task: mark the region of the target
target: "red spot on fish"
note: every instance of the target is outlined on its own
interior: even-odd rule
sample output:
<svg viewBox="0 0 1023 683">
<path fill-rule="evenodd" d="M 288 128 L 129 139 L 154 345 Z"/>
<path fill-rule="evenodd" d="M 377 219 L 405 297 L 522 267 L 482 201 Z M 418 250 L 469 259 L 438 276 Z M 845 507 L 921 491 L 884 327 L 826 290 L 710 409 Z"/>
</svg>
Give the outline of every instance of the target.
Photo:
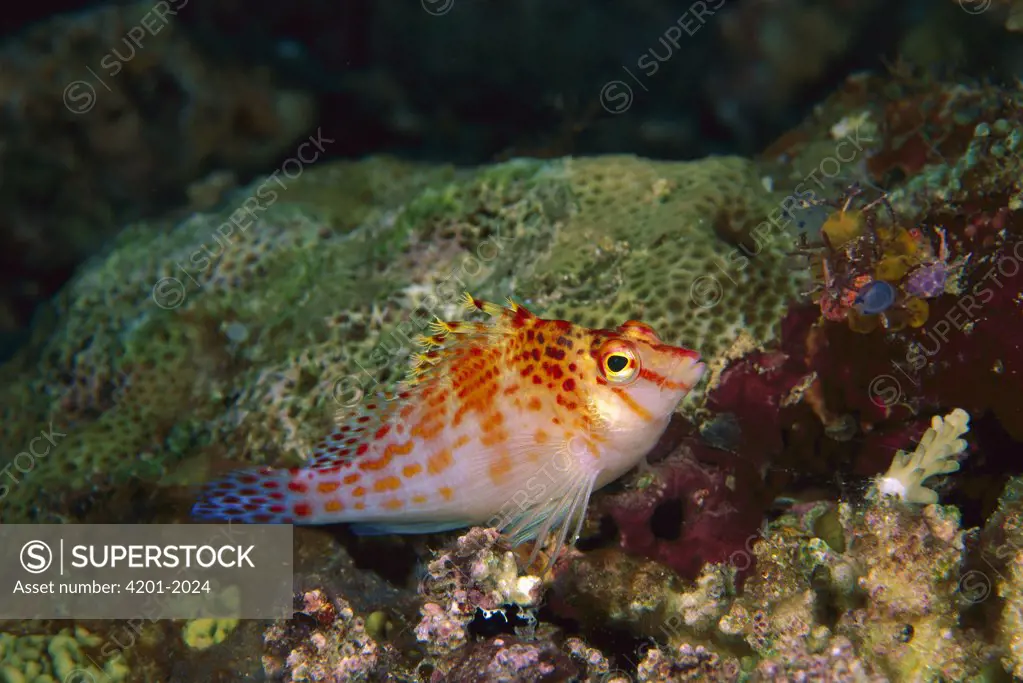
<svg viewBox="0 0 1023 683">
<path fill-rule="evenodd" d="M 304 483 L 296 481 L 290 481 L 288 485 L 289 490 L 300 493 L 304 493 L 307 491 L 307 487 Z"/>
<path fill-rule="evenodd" d="M 575 390 L 575 383 L 574 379 L 569 378 L 564 381 L 562 385 L 563 390 L 568 391 L 566 392 L 571 392 Z"/>
<path fill-rule="evenodd" d="M 545 355 L 549 357 L 553 358 L 557 360 L 563 360 L 565 357 L 565 350 L 554 347 L 549 346 L 545 348 Z"/>
<path fill-rule="evenodd" d="M 374 435 L 377 440 L 384 438 L 390 430 L 390 424 L 385 424 L 380 427 Z"/>
<path fill-rule="evenodd" d="M 366 453 L 368 449 L 368 445 L 364 443 L 363 442 L 356 450 L 356 454 L 357 456 L 362 455 Z"/>
<path fill-rule="evenodd" d="M 311 511 L 309 505 L 305 503 L 297 503 L 293 509 L 294 513 L 297 517 L 304 518 L 309 516 Z"/>
</svg>

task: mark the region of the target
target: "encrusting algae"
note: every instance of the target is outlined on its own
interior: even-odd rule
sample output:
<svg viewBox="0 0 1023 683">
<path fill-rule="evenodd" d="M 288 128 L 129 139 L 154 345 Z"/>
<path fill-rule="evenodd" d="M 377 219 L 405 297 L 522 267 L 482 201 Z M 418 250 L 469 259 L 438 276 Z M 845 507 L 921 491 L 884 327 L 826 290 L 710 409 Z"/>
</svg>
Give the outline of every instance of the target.
<svg viewBox="0 0 1023 683">
<path fill-rule="evenodd" d="M 308 467 L 285 469 L 264 468 L 237 472 L 211 486 L 192 512 L 200 518 L 263 523 L 353 523 L 355 532 L 366 534 L 438 532 L 483 523 L 508 533 L 515 545 L 557 533 L 553 559 L 567 539 L 577 538 L 591 494 L 638 464 L 660 438 L 678 404 L 702 377 L 706 368 L 694 351 L 664 343 L 649 325 L 631 320 L 613 330 L 584 328 L 562 320 L 544 320 L 510 300 L 507 308 L 465 295 L 467 308 L 491 315 L 491 323 L 436 321 L 403 386 L 354 411 L 341 410 L 337 429 L 318 446 Z M 530 564 L 542 545 L 537 544 Z"/>
</svg>

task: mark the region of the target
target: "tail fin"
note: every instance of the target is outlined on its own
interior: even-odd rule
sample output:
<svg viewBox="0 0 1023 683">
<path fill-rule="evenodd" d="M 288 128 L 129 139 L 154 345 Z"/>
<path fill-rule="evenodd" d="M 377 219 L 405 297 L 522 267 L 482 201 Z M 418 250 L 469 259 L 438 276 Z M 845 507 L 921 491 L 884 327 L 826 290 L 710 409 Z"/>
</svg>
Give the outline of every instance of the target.
<svg viewBox="0 0 1023 683">
<path fill-rule="evenodd" d="M 275 523 L 286 524 L 295 523 L 299 517 L 295 512 L 303 512 L 301 494 L 296 494 L 289 486 L 294 477 L 293 471 L 285 469 L 262 468 L 240 470 L 206 486 L 201 499 L 192 508 L 193 517 L 204 520 L 249 523 Z"/>
</svg>

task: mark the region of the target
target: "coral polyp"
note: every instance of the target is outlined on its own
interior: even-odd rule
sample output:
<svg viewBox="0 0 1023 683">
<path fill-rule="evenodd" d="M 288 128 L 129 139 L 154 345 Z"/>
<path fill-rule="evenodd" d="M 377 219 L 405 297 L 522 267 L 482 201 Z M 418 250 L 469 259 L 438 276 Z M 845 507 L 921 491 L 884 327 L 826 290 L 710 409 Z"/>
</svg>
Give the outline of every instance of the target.
<svg viewBox="0 0 1023 683">
<path fill-rule="evenodd" d="M 895 302 L 897 293 L 893 286 L 882 280 L 875 280 L 860 289 L 855 298 L 855 303 L 861 313 L 869 315 L 882 313 L 891 307 Z"/>
<path fill-rule="evenodd" d="M 825 320 L 844 323 L 854 332 L 867 334 L 879 329 L 893 331 L 922 326 L 928 318 L 930 308 L 925 300 L 941 296 L 962 264 L 959 260 L 951 261 L 946 235 L 941 227 L 927 229 L 903 227 L 883 194 L 859 209 L 850 209 L 850 204 L 863 192 L 854 185 L 837 201 L 820 203 L 837 208 L 823 223 L 817 240 L 813 241 L 805 234 L 800 235 L 799 252 L 809 257 L 817 281 L 812 292 Z M 888 210 L 882 214 L 878 209 L 883 206 Z"/>
<path fill-rule="evenodd" d="M 934 262 L 916 268 L 907 278 L 904 288 L 907 293 L 923 298 L 933 298 L 945 293 L 946 284 L 949 279 L 950 269 L 945 262 Z"/>
</svg>

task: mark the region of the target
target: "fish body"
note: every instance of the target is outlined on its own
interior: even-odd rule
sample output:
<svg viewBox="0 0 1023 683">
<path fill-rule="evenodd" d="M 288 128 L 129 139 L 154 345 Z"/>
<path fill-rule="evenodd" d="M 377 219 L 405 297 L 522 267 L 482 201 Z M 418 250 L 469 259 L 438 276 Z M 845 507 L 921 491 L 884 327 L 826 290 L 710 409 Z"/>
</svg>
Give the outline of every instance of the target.
<svg viewBox="0 0 1023 683">
<path fill-rule="evenodd" d="M 565 321 L 541 319 L 516 303 L 503 307 L 466 296 L 466 307 L 490 314 L 488 323 L 436 321 L 405 383 L 393 394 L 381 394 L 360 409 L 339 415 L 337 425 L 316 449 L 308 466 L 288 469 L 264 468 L 240 471 L 210 485 L 192 512 L 199 518 L 241 522 L 314 524 L 351 523 L 358 533 L 426 533 L 482 524 L 503 529 L 515 543 L 541 538 L 556 530 L 559 549 L 572 525 L 577 537 L 590 495 L 640 462 L 664 431 L 678 403 L 703 376 L 705 368 L 696 352 L 663 343 L 647 324 L 630 320 L 614 330 L 584 328 Z"/>
</svg>

